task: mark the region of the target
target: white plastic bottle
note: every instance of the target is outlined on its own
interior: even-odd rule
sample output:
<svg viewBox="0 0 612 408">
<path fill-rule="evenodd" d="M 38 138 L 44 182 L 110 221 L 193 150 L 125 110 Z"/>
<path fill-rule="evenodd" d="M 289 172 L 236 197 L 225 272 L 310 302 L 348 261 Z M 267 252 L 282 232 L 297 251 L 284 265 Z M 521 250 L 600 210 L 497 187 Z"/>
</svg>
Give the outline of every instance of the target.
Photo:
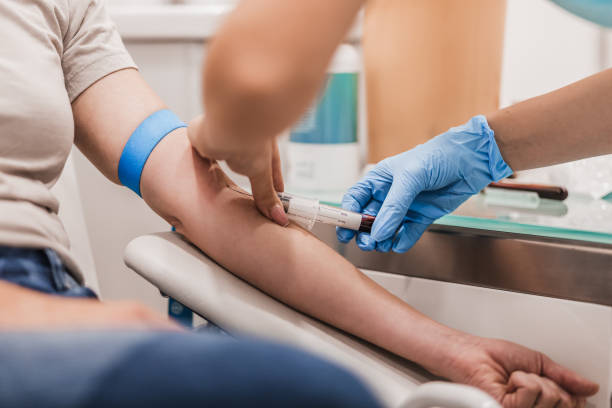
<svg viewBox="0 0 612 408">
<path fill-rule="evenodd" d="M 339 203 L 344 193 L 360 176 L 360 160 L 358 140 L 359 88 L 359 78 L 361 70 L 361 59 L 354 46 L 343 44 L 338 49 L 329 67 L 326 85 L 315 102 L 291 131 L 287 148 L 288 169 L 287 174 L 287 191 L 310 197 L 316 197 L 323 201 Z"/>
</svg>

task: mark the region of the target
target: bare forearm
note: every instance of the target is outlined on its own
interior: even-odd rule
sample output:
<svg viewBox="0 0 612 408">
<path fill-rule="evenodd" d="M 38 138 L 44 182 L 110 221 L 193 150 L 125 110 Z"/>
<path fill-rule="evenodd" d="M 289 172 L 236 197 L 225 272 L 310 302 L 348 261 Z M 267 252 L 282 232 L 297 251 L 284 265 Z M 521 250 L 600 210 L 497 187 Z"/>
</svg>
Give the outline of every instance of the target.
<svg viewBox="0 0 612 408">
<path fill-rule="evenodd" d="M 361 273 L 352 265 L 310 234 L 296 227 L 282 228 L 264 218 L 258 213 L 250 199 L 227 188 L 222 173 L 212 165 L 195 155 L 184 137 L 178 132 L 162 142 L 150 158 L 143 175 L 143 196 L 159 213 L 174 224 L 178 230 L 219 263 L 250 283 L 287 304 L 310 315 L 423 365 L 432 371 L 441 372 L 450 343 L 461 334 L 436 323 L 416 311 L 383 289 Z M 175 197 L 181 197 L 180 204 Z"/>
<path fill-rule="evenodd" d="M 558 90 L 523 102 L 489 115 L 487 119 L 496 136 L 497 143 L 505 160 L 514 171 L 533 168 L 605 154 L 612 153 L 612 76 L 612 70 L 607 70 Z"/>
<path fill-rule="evenodd" d="M 312 0 L 305 2 L 288 2 L 284 0 L 243 0 L 221 29 L 210 47 L 204 72 L 204 98 L 206 109 L 208 132 L 212 137 L 222 140 L 256 140 L 274 137 L 293 123 L 314 97 L 323 81 L 326 68 L 336 47 L 342 41 L 364 0 Z"/>
<path fill-rule="evenodd" d="M 0 331 L 12 330 L 27 331 L 124 328 L 135 329 L 168 330 L 180 330 L 179 325 L 135 302 L 100 302 L 94 299 L 72 298 L 47 294 L 32 290 L 10 283 L 0 281 L 0 307 L 2 311 L 0 315 Z"/>
</svg>

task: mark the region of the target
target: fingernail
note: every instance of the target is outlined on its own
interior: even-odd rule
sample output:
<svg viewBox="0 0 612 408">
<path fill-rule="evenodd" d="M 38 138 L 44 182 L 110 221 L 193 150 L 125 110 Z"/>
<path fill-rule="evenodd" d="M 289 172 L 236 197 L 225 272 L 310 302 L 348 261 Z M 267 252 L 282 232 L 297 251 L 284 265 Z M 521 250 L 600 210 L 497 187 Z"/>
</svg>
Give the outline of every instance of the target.
<svg viewBox="0 0 612 408">
<path fill-rule="evenodd" d="M 275 205 L 270 212 L 271 218 L 278 224 L 282 226 L 287 227 L 289 224 L 289 220 L 287 215 L 284 211 L 282 207 L 279 205 Z"/>
</svg>

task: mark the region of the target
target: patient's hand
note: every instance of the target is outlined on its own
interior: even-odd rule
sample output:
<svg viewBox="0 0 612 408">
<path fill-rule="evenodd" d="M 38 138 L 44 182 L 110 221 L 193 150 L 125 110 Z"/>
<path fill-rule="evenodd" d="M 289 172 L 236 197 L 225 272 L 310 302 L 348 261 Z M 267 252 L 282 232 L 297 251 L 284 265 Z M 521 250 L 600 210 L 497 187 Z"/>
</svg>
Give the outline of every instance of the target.
<svg viewBox="0 0 612 408">
<path fill-rule="evenodd" d="M 0 315 L 0 330 L 38 331 L 43 330 L 105 329 L 124 329 L 177 331 L 182 330 L 177 324 L 139 303 L 130 301 L 101 302 L 93 299 L 85 299 L 67 298 L 49 295 L 37 292 L 4 282 L 0 282 L 0 306 L 3 311 Z"/>
<path fill-rule="evenodd" d="M 553 407 L 557 408 L 584 407 L 586 398 L 598 392 L 598 386 L 552 361 L 545 355 L 510 342 L 492 339 L 476 338 L 475 342 L 460 349 L 455 359 L 448 364 L 452 372 L 450 376 L 452 380 L 477 387 L 492 395 L 506 408 L 531 407 Z"/>
</svg>

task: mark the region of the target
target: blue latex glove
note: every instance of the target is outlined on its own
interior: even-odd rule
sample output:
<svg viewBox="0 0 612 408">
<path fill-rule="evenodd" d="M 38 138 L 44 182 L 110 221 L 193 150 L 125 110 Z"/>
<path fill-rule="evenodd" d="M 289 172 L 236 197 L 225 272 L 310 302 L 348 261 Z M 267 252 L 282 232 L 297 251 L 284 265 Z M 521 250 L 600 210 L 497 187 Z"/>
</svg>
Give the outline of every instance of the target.
<svg viewBox="0 0 612 408">
<path fill-rule="evenodd" d="M 344 209 L 376 216 L 371 235 L 366 233 L 358 233 L 357 244 L 362 250 L 370 250 L 404 252 L 412 247 L 431 223 L 440 217 L 451 212 L 471 196 L 479 192 L 491 182 L 500 180 L 512 174 L 510 167 L 504 162 L 491 130 L 484 116 L 476 116 L 462 126 L 456 127 L 413 149 L 382 161 L 360 181 L 347 191 L 343 199 L 342 205 Z M 355 235 L 355 231 L 339 228 L 336 233 L 341 242 L 349 242 Z"/>
</svg>

